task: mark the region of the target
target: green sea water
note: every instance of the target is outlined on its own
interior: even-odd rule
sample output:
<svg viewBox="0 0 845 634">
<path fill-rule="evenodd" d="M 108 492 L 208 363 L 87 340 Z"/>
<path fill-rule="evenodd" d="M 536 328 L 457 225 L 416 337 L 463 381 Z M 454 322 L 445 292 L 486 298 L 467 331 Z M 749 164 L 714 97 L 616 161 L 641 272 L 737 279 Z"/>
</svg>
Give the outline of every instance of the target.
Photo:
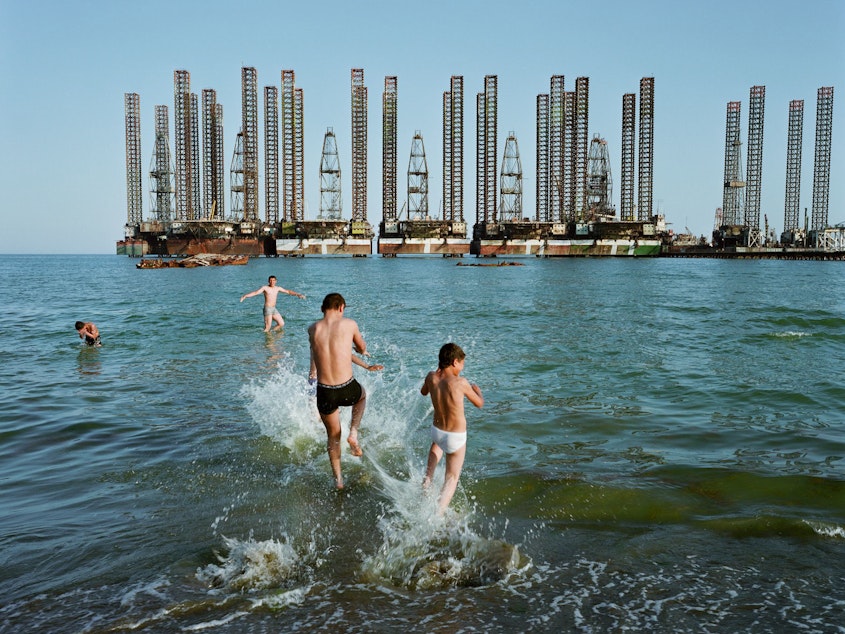
<svg viewBox="0 0 845 634">
<path fill-rule="evenodd" d="M 114 256 L 18 256 L 0 255 L 0 632 L 397 632 L 703 632 L 844 632 L 845 602 L 845 269 L 841 263 L 675 259 L 520 259 L 521 267 L 466 267 L 442 258 L 254 258 L 247 266 L 137 270 L 135 260 Z M 307 325 L 319 318 L 322 296 L 342 292 L 382 373 L 355 372 L 369 396 L 361 433 L 364 458 L 342 457 L 347 490 L 335 492 L 325 448 L 325 434 L 308 387 Z M 418 390 L 446 341 L 456 341 L 467 352 L 465 375 L 484 390 L 485 408 L 468 408 L 468 450 L 460 486 L 446 518 L 434 517 L 434 500 L 420 489 L 430 437 L 431 406 Z M 262 333 L 261 297 L 237 301 L 272 276 L 308 298 L 279 297 L 287 325 L 282 333 Z M 72 326 L 77 319 L 96 322 L 102 334 L 102 348 L 83 346 Z"/>
</svg>

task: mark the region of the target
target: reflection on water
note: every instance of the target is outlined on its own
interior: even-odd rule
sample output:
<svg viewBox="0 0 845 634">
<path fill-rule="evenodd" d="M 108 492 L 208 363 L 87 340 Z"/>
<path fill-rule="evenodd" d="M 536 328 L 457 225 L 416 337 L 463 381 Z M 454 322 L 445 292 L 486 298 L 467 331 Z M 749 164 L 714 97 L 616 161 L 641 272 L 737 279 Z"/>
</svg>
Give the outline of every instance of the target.
<svg viewBox="0 0 845 634">
<path fill-rule="evenodd" d="M 102 365 L 100 355 L 100 350 L 96 347 L 82 344 L 77 357 L 77 369 L 80 375 L 100 375 L 102 371 Z"/>
</svg>

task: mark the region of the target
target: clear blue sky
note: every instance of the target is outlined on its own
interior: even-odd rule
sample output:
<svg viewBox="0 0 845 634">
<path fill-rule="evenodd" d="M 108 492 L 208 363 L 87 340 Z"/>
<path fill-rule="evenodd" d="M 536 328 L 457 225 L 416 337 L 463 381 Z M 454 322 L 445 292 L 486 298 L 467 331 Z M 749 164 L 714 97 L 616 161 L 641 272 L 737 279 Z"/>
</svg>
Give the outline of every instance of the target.
<svg viewBox="0 0 845 634">
<path fill-rule="evenodd" d="M 845 4 L 842 0 L 710 0 L 696 3 L 661 0 L 585 2 L 546 1 L 518 3 L 495 0 L 431 0 L 421 3 L 333 0 L 318 2 L 242 1 L 0 0 L 0 183 L 3 193 L 0 253 L 113 253 L 126 219 L 124 92 L 138 92 L 141 99 L 145 218 L 150 209 L 147 178 L 154 141 L 154 105 L 173 105 L 173 70 L 190 70 L 192 91 L 214 88 L 223 107 L 227 176 L 241 115 L 240 68 L 256 67 L 259 87 L 280 83 L 281 69 L 293 69 L 304 93 L 306 218 L 314 218 L 319 211 L 319 162 L 325 128 L 334 127 L 341 158 L 344 216 L 351 215 L 350 68 L 363 68 L 369 92 L 369 169 L 368 218 L 375 227 L 381 218 L 381 100 L 385 75 L 398 75 L 399 200 L 406 199 L 406 173 L 414 131 L 423 133 L 430 172 L 430 206 L 438 214 L 442 192 L 442 97 L 452 74 L 465 76 L 465 218 L 475 220 L 475 97 L 488 73 L 498 75 L 499 162 L 508 131 L 516 132 L 525 176 L 525 213 L 534 216 L 535 95 L 548 92 L 551 74 L 564 74 L 568 91 L 578 76 L 590 77 L 589 135 L 600 133 L 609 143 L 614 181 L 613 199 L 618 208 L 622 94 L 638 91 L 640 77 L 655 77 L 654 203 L 676 230 L 710 235 L 715 209 L 721 205 L 726 102 L 743 102 L 742 137 L 746 139 L 749 90 L 754 85 L 766 85 L 762 211 L 779 233 L 783 226 L 788 108 L 791 99 L 805 99 L 801 208 L 811 208 L 816 92 L 820 86 L 835 86 L 829 221 L 845 221 Z"/>
</svg>

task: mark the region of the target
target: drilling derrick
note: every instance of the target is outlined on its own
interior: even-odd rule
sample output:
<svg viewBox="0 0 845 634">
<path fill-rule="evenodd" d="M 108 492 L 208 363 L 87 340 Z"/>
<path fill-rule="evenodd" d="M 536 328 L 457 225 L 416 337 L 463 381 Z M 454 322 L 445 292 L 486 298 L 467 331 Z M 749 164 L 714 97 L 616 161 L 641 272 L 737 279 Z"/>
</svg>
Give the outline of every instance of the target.
<svg viewBox="0 0 845 634">
<path fill-rule="evenodd" d="M 192 138 L 195 132 L 192 128 L 190 84 L 190 72 L 183 70 L 176 70 L 174 74 L 174 116 L 175 138 L 175 193 L 176 221 L 195 220 L 194 209 L 192 174 Z"/>
<path fill-rule="evenodd" d="M 203 106 L 203 197 L 204 202 L 203 213 L 203 218 L 214 220 L 223 218 L 225 213 L 223 202 L 224 194 L 222 177 L 223 169 L 222 142 L 220 138 L 222 134 L 222 109 L 216 102 L 216 91 L 205 88 L 202 92 Z"/>
<path fill-rule="evenodd" d="M 575 154 L 574 149 L 575 143 L 576 105 L 575 92 L 564 92 L 564 118 L 563 141 L 563 156 L 562 201 L 562 212 L 563 222 L 575 221 L 574 204 L 575 199 L 574 192 L 575 168 L 574 163 Z"/>
<path fill-rule="evenodd" d="M 789 107 L 788 138 L 786 176 L 785 208 L 784 217 L 784 234 L 791 232 L 792 236 L 784 236 L 783 242 L 792 242 L 795 234 L 800 230 L 800 198 L 803 125 L 804 100 L 791 100 Z"/>
<path fill-rule="evenodd" d="M 517 140 L 514 132 L 510 132 L 506 141 L 500 175 L 500 194 L 499 217 L 502 222 L 516 223 L 521 221 L 523 217 L 522 199 L 523 189 L 523 175 Z"/>
<path fill-rule="evenodd" d="M 397 223 L 397 130 L 398 84 L 396 76 L 385 76 L 383 99 L 383 177 L 383 194 L 382 213 L 384 222 L 393 224 Z M 339 182 L 339 167 L 338 169 L 338 184 Z"/>
<path fill-rule="evenodd" d="M 550 87 L 549 124 L 549 221 L 554 222 L 565 222 L 566 220 L 563 209 L 564 152 L 565 91 L 563 75 L 556 75 L 551 77 Z"/>
<path fill-rule="evenodd" d="M 243 220 L 249 222 L 258 222 L 259 218 L 258 148 L 259 144 L 258 125 L 258 102 L 257 73 L 254 67 L 242 67 L 242 121 L 243 143 Z"/>
<path fill-rule="evenodd" d="M 549 94 L 538 94 L 536 101 L 536 193 L 535 218 L 537 222 L 550 222 L 549 211 Z"/>
<path fill-rule="evenodd" d="M 634 209 L 634 171 L 635 167 L 634 158 L 636 119 L 635 121 L 636 94 L 628 93 L 623 96 L 621 166 L 621 220 L 630 222 L 635 220 Z"/>
<path fill-rule="evenodd" d="M 281 133 L 282 139 L 283 221 L 292 223 L 304 220 L 304 194 L 303 119 L 303 95 L 301 89 L 295 87 L 295 75 L 293 70 L 283 70 L 281 74 L 282 90 L 281 109 L 282 129 Z"/>
<path fill-rule="evenodd" d="M 323 220 L 342 220 L 341 172 L 336 140 L 332 128 L 328 128 L 325 134 L 320 165 L 320 207 L 318 219 Z"/>
<path fill-rule="evenodd" d="M 140 99 L 138 93 L 125 93 L 125 131 L 126 153 L 127 203 L 127 226 L 134 226 L 142 223 L 142 196 L 140 115 Z"/>
<path fill-rule="evenodd" d="M 231 164 L 230 175 L 230 184 L 231 206 L 232 219 L 237 221 L 243 218 L 244 204 L 244 136 L 241 130 L 237 135 Z"/>
<path fill-rule="evenodd" d="M 450 91 L 444 92 L 443 101 L 443 220 L 452 223 L 464 223 L 463 199 L 463 76 L 451 76 Z M 465 233 L 465 228 L 452 226 L 458 234 Z"/>
<path fill-rule="evenodd" d="M 485 91 L 477 94 L 477 223 L 485 225 L 497 223 L 497 202 L 496 155 L 497 131 L 497 76 L 488 74 L 485 78 Z"/>
<path fill-rule="evenodd" d="M 279 161 L 278 144 L 279 140 L 278 131 L 278 89 L 274 86 L 265 86 L 264 91 L 265 173 L 265 219 L 268 224 L 275 225 L 279 223 Z"/>
<path fill-rule="evenodd" d="M 577 218 L 583 218 L 587 208 L 586 199 L 588 152 L 588 125 L 589 103 L 589 77 L 578 77 L 576 81 L 575 100 L 575 120 L 573 160 L 573 172 L 574 176 L 573 193 L 574 197 L 573 210 Z"/>
<path fill-rule="evenodd" d="M 764 124 L 765 86 L 753 86 L 750 91 L 746 172 L 746 179 L 747 187 L 746 192 L 745 223 L 748 227 L 749 233 L 747 247 L 761 246 L 760 219 L 760 199 L 762 175 L 763 140 Z"/>
<path fill-rule="evenodd" d="M 588 220 L 596 219 L 611 220 L 615 219 L 615 210 L 612 205 L 612 181 L 609 154 L 606 141 L 598 135 L 594 135 L 590 145 L 588 168 L 587 188 Z"/>
<path fill-rule="evenodd" d="M 834 87 L 819 87 L 817 94 L 814 169 L 812 204 L 811 230 L 820 231 L 828 227 L 828 216 L 830 173 Z"/>
<path fill-rule="evenodd" d="M 157 105 L 155 109 L 155 142 L 150 170 L 150 190 L 152 202 L 153 219 L 159 222 L 166 223 L 173 220 L 173 172 L 170 153 L 168 109 L 166 105 Z"/>
<path fill-rule="evenodd" d="M 640 112 L 639 155 L 638 159 L 639 173 L 638 220 L 646 222 L 652 218 L 653 212 L 653 151 L 654 133 L 653 129 L 654 119 L 654 77 L 646 77 L 641 79 L 640 86 Z"/>
<path fill-rule="evenodd" d="M 725 226 L 737 226 L 743 224 L 744 198 L 744 188 L 746 184 L 742 177 L 740 128 L 741 102 L 729 102 L 727 105 L 726 124 L 723 203 L 722 208 L 722 221 Z"/>
<path fill-rule="evenodd" d="M 353 233 L 357 232 L 355 223 L 366 223 L 367 219 L 367 110 L 368 100 L 367 89 L 364 83 L 364 69 L 351 69 L 351 120 L 352 142 L 352 211 Z"/>
<path fill-rule="evenodd" d="M 190 163 L 193 210 L 192 217 L 195 220 L 200 220 L 202 211 L 201 198 L 201 178 L 200 165 L 201 161 L 200 148 L 200 138 L 199 115 L 198 99 L 196 93 L 190 93 L 191 142 Z"/>
<path fill-rule="evenodd" d="M 409 220 L 429 220 L 428 193 L 428 171 L 422 134 L 418 130 L 413 137 L 410 157 L 407 178 L 408 200 L 408 214 Z"/>
</svg>

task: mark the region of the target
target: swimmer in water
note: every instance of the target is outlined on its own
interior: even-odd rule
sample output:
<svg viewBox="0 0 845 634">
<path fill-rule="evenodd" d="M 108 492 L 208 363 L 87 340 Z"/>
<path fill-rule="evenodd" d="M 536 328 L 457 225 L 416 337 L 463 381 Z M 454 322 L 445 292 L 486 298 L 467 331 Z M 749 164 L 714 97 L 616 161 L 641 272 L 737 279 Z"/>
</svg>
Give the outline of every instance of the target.
<svg viewBox="0 0 845 634">
<path fill-rule="evenodd" d="M 80 338 L 85 340 L 85 343 L 89 346 L 101 347 L 101 339 L 97 326 L 92 322 L 75 321 L 75 326 Z"/>
</svg>

